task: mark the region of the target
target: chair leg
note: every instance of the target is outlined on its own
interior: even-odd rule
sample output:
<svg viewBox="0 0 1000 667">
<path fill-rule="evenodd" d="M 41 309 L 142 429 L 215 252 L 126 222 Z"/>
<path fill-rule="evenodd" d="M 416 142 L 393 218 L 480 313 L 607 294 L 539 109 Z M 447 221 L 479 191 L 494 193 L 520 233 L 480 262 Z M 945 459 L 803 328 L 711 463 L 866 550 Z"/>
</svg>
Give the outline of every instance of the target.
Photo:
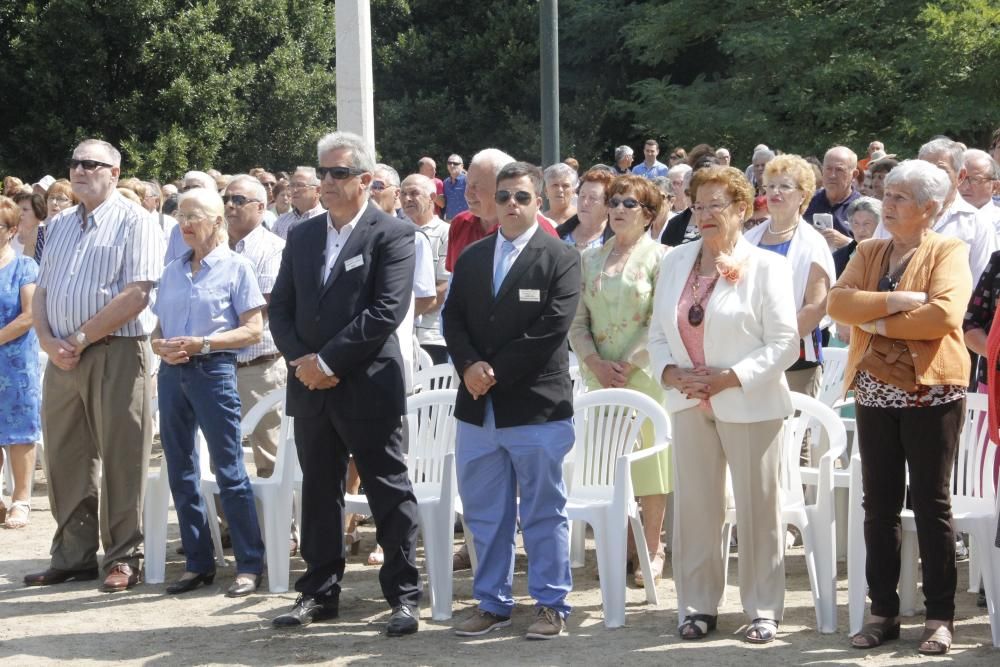
<svg viewBox="0 0 1000 667">
<path fill-rule="evenodd" d="M 208 523 L 215 551 L 215 558 L 217 567 L 225 567 L 227 564 L 222 544 L 221 535 L 215 502 L 216 495 L 210 493 L 208 494 L 203 493 L 203 499 L 205 504 Z"/>
<path fill-rule="evenodd" d="M 967 592 L 977 594 L 982 583 L 982 577 L 980 560 L 982 555 L 982 550 L 979 548 L 980 540 L 970 532 L 968 536 L 968 543 L 969 557 L 968 561 L 969 573 L 969 583 Z M 987 541 L 987 545 L 991 544 Z"/>
<path fill-rule="evenodd" d="M 582 521 L 577 520 L 575 521 L 570 521 L 570 540 L 571 568 L 580 568 L 585 565 L 586 533 L 586 523 Z"/>
<path fill-rule="evenodd" d="M 652 570 L 647 543 L 645 539 L 643 524 L 637 516 L 630 516 L 629 520 L 636 543 L 638 559 L 642 570 L 647 603 L 658 606 L 659 602 L 656 587 L 655 574 Z"/>
<path fill-rule="evenodd" d="M 452 616 L 451 608 L 453 595 L 452 551 L 454 524 L 454 514 L 445 517 L 438 506 L 419 505 L 420 510 L 421 530 L 424 543 L 425 563 L 428 574 L 431 602 L 432 620 L 449 620 Z"/>
<path fill-rule="evenodd" d="M 290 497 L 285 499 L 273 495 L 260 499 L 259 508 L 265 546 L 269 591 L 273 593 L 282 593 L 288 591 L 290 565 L 289 544 L 292 510 Z"/>
<path fill-rule="evenodd" d="M 850 490 L 847 524 L 848 539 L 847 544 L 847 565 L 849 616 L 849 634 L 853 636 L 861 630 L 864 620 L 867 592 L 867 583 L 865 570 L 866 550 L 863 529 L 864 514 L 862 503 L 860 462 L 852 459 Z"/>
<path fill-rule="evenodd" d="M 165 579 L 166 541 L 170 495 L 169 488 L 166 482 L 166 474 L 164 470 L 162 479 L 155 479 L 148 483 L 143 508 L 144 562 L 144 579 L 146 583 L 155 584 L 163 583 Z"/>
<path fill-rule="evenodd" d="M 609 628 L 624 626 L 625 614 L 626 577 L 625 570 L 627 531 L 625 521 L 620 519 L 617 525 L 612 526 L 613 519 L 601 518 L 592 524 L 596 546 L 605 626 Z"/>
<path fill-rule="evenodd" d="M 1000 649 L 1000 562 L 997 558 L 983 557 L 980 562 L 980 569 L 986 594 L 988 616 L 990 621 L 993 646 Z M 982 545 L 989 545 L 993 543 L 991 538 L 995 529 L 995 516 L 985 520 L 977 522 L 974 539 Z"/>
</svg>

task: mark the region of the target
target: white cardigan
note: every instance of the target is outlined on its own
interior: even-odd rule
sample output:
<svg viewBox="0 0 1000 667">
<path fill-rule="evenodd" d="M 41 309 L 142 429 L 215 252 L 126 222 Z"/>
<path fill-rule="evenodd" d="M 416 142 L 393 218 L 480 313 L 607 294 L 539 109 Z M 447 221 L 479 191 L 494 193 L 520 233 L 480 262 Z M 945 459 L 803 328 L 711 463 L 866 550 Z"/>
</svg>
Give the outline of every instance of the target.
<svg viewBox="0 0 1000 667">
<path fill-rule="evenodd" d="M 734 260 L 743 263 L 742 277 L 734 284 L 720 277 L 706 305 L 704 346 L 706 364 L 711 367 L 733 369 L 742 387 L 726 389 L 709 399 L 715 416 L 720 420 L 733 423 L 748 423 L 783 418 L 791 414 L 792 408 L 784 371 L 798 358 L 799 350 L 796 312 L 790 263 L 779 255 L 756 247 L 740 236 L 733 252 Z M 663 258 L 655 291 L 653 313 L 650 325 L 649 348 L 653 377 L 661 382 L 664 369 L 669 365 L 692 369 L 693 364 L 681 339 L 677 321 L 677 304 L 703 242 L 699 240 L 676 248 Z M 666 388 L 666 409 L 671 413 L 698 406 L 699 400 L 687 398 L 676 389 Z"/>
</svg>

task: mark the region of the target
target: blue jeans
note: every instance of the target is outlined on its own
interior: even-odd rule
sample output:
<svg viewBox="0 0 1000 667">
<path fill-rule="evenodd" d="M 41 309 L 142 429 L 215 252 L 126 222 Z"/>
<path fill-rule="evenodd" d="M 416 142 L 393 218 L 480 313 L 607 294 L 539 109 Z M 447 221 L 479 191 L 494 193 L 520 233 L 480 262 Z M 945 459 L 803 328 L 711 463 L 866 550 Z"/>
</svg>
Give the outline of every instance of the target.
<svg viewBox="0 0 1000 667">
<path fill-rule="evenodd" d="M 228 521 L 238 573 L 261 574 L 265 551 L 260 532 L 254 496 L 244 465 L 241 438 L 241 407 L 236 385 L 236 355 L 228 352 L 194 357 L 184 365 L 161 364 L 158 377 L 158 393 L 161 437 L 171 489 L 187 561 L 186 571 L 205 574 L 214 570 L 213 548 L 203 499 L 200 490 L 200 467 L 196 432 L 199 427 L 205 438 L 219 488 L 222 506 Z"/>
<path fill-rule="evenodd" d="M 571 609 L 564 599 L 572 588 L 569 554 L 568 518 L 565 510 L 566 494 L 562 471 L 563 459 L 573 445 L 575 436 L 572 421 L 568 419 L 536 425 L 496 428 L 491 400 L 487 397 L 486 413 L 482 428 L 459 420 L 457 427 L 456 456 L 458 483 L 465 518 L 472 533 L 478 561 L 473 592 L 481 610 L 505 617 L 510 616 L 514 605 L 512 593 L 518 490 L 520 494 L 520 514 L 523 539 L 528 558 L 528 591 L 538 605 L 555 609 L 565 618 Z"/>
</svg>

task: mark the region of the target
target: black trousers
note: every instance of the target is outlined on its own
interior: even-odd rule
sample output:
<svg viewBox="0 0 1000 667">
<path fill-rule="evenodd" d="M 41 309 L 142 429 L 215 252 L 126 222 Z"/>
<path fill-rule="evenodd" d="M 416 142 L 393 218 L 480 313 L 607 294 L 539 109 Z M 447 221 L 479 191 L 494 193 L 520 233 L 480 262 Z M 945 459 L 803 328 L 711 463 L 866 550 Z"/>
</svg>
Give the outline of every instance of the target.
<svg viewBox="0 0 1000 667">
<path fill-rule="evenodd" d="M 384 563 L 378 573 L 383 595 L 391 606 L 402 604 L 418 606 L 421 595 L 421 583 L 416 561 L 416 544 L 418 529 L 418 508 L 401 451 L 402 423 L 400 418 L 379 420 L 359 420 L 328 413 L 317 417 L 295 417 L 294 427 L 298 458 L 303 474 L 302 502 L 301 553 L 307 565 L 306 571 L 295 583 L 295 591 L 321 599 L 338 595 L 345 568 L 344 533 L 344 496 L 349 453 L 353 456 L 375 520 L 377 541 L 384 549 Z"/>
<path fill-rule="evenodd" d="M 901 525 L 900 514 L 904 502 L 907 466 L 909 471 L 909 498 L 915 517 L 922 570 L 927 620 L 953 620 L 957 577 L 954 528 L 952 520 L 950 484 L 955 456 L 964 417 L 965 399 L 937 406 L 906 408 L 878 408 L 856 405 L 859 450 L 861 455 L 864 497 L 864 532 L 867 551 L 866 574 L 873 615 L 891 617 L 898 616 L 900 603 L 897 591 L 900 572 Z"/>
</svg>

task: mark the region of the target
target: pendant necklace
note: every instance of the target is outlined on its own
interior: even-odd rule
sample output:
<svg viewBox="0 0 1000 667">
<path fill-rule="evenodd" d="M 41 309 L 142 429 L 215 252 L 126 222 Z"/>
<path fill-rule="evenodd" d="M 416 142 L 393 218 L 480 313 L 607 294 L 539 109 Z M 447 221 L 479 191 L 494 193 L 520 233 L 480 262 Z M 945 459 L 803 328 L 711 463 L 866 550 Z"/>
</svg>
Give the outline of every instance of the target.
<svg viewBox="0 0 1000 667">
<path fill-rule="evenodd" d="M 694 302 L 690 307 L 687 314 L 687 319 L 689 324 L 694 327 L 700 326 L 703 322 L 705 317 L 705 313 L 702 303 L 707 295 L 711 293 L 719 277 L 717 272 L 707 287 L 700 297 L 698 288 L 700 275 L 702 254 L 699 251 L 694 268 L 694 278 L 691 289 Z"/>
</svg>

